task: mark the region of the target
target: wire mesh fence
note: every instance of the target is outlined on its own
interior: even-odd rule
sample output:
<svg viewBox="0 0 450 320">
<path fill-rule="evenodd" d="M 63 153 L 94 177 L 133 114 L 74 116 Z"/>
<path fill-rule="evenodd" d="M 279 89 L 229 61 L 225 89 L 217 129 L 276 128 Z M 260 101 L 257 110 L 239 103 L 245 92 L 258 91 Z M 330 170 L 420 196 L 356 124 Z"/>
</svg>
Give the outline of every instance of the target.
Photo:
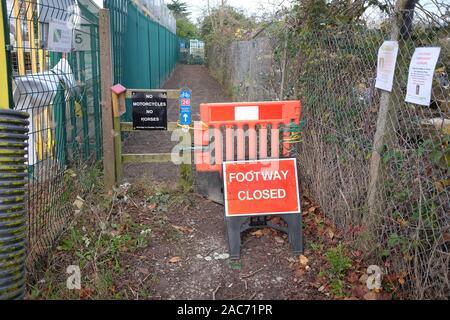
<svg viewBox="0 0 450 320">
<path fill-rule="evenodd" d="M 356 241 L 373 261 L 382 266 L 385 272 L 402 280 L 390 283 L 392 291 L 417 298 L 448 298 L 450 290 L 449 270 L 450 222 L 450 86 L 448 75 L 450 64 L 450 4 L 445 0 L 416 1 L 380 2 L 376 5 L 359 2 L 294 1 L 295 6 L 283 15 L 282 23 L 276 19 L 254 39 L 233 43 L 223 50 L 211 48 L 207 55 L 209 64 L 238 100 L 301 99 L 304 123 L 301 143 L 297 146 L 302 187 L 320 204 L 324 211 L 344 232 L 347 239 Z M 431 103 L 429 107 L 405 102 L 409 66 L 416 47 L 440 47 L 441 51 L 433 78 Z M 385 40 L 398 40 L 399 50 L 392 93 L 375 88 L 378 59 L 378 50 Z M 243 63 L 245 57 L 253 57 L 249 63 Z"/>
<path fill-rule="evenodd" d="M 83 197 L 83 193 L 88 192 L 92 182 L 85 178 L 95 160 L 101 159 L 102 152 L 99 63 L 98 20 L 98 9 L 90 0 L 59 0 L 55 1 L 43 0 L 9 0 L 7 4 L 10 35 L 10 48 L 13 97 L 15 109 L 28 112 L 31 116 L 28 155 L 28 198 L 29 206 L 28 267 L 32 268 L 41 256 L 46 254 L 71 219 L 74 213 L 73 203 L 78 196 Z M 72 24 L 73 45 L 68 53 L 49 52 L 48 47 L 50 37 L 61 37 L 61 33 L 49 34 L 50 24 L 55 21 Z"/>
<path fill-rule="evenodd" d="M 135 2 L 143 6 L 151 17 L 153 21 L 157 22 L 161 25 L 165 27 L 173 33 L 176 33 L 176 19 L 163 0 L 137 0 Z"/>
</svg>

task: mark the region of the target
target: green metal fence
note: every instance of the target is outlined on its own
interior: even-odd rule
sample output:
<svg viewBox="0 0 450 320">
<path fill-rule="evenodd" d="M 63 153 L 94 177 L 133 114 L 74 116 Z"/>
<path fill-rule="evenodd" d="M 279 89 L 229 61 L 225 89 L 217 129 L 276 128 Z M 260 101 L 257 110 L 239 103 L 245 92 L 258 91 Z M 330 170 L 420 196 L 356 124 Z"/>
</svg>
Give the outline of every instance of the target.
<svg viewBox="0 0 450 320">
<path fill-rule="evenodd" d="M 127 25 L 128 0 L 104 0 L 104 7 L 110 9 L 111 33 L 112 56 L 113 62 L 113 74 L 115 83 L 124 83 L 124 53 Z"/>
<path fill-rule="evenodd" d="M 10 31 L 11 79 L 15 109 L 26 111 L 31 114 L 28 155 L 29 174 L 28 193 L 29 219 L 28 246 L 28 268 L 34 267 L 38 257 L 45 255 L 70 221 L 74 213 L 73 203 L 78 196 L 83 197 L 91 186 L 84 184 L 83 177 L 92 167 L 92 163 L 102 158 L 101 110 L 100 99 L 98 7 L 90 0 L 6 0 L 7 16 Z M 72 50 L 66 53 L 50 52 L 47 47 L 49 35 L 50 22 L 56 19 L 74 25 Z"/>
<path fill-rule="evenodd" d="M 114 67 L 114 83 L 120 83 L 128 88 L 144 89 L 153 88 L 160 88 L 165 82 L 176 65 L 179 55 L 179 41 L 177 35 L 172 32 L 166 27 L 153 20 L 152 15 L 146 8 L 133 1 L 125 0 L 109 0 L 104 2 L 104 6 L 110 9 L 111 15 L 111 27 Z M 127 112 L 124 116 L 124 120 L 131 121 L 131 110 L 128 104 Z"/>
</svg>

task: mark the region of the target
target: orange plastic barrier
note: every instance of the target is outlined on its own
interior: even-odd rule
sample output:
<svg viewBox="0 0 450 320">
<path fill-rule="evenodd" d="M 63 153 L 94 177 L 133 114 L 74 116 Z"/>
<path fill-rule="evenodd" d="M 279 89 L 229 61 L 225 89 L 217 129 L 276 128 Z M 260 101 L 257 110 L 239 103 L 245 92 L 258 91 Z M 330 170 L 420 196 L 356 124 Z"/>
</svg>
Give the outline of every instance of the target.
<svg viewBox="0 0 450 320">
<path fill-rule="evenodd" d="M 200 105 L 200 122 L 195 122 L 194 139 L 195 149 L 194 154 L 197 171 L 216 171 L 221 172 L 223 161 L 266 159 L 268 158 L 280 158 L 280 136 L 279 131 L 282 126 L 289 126 L 292 122 L 299 126 L 301 115 L 301 101 L 273 101 L 269 102 L 218 103 Z M 289 143 L 283 142 L 283 155 L 287 155 L 289 148 Z M 270 127 L 270 147 L 268 145 L 268 131 Z M 289 137 L 290 133 L 285 131 L 283 139 Z M 246 135 L 248 135 L 248 150 L 246 146 Z M 223 154 L 223 143 L 225 143 L 225 158 Z M 236 151 L 234 140 L 235 135 L 236 139 Z M 212 149 L 212 140 L 215 145 Z M 267 155 L 270 148 L 270 157 Z"/>
</svg>

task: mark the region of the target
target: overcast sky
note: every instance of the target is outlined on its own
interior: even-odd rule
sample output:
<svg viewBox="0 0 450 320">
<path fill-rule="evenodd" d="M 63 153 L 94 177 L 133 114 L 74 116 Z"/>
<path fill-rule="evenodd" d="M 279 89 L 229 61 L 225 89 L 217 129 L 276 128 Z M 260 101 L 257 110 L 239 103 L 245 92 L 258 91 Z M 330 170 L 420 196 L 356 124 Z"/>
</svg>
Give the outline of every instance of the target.
<svg viewBox="0 0 450 320">
<path fill-rule="evenodd" d="M 283 2 L 280 0 L 224 0 L 227 4 L 240 9 L 243 9 L 246 14 L 249 15 L 257 14 L 260 15 L 265 11 L 271 11 L 280 6 L 273 3 Z M 188 4 L 188 10 L 192 12 L 191 19 L 193 22 L 197 22 L 197 19 L 202 16 L 202 11 L 206 9 L 208 0 L 185 0 L 184 2 Z M 222 0 L 210 0 L 211 7 L 216 7 Z M 98 4 L 102 6 L 103 0 L 94 0 Z M 166 3 L 170 3 L 170 0 L 165 0 Z"/>
</svg>

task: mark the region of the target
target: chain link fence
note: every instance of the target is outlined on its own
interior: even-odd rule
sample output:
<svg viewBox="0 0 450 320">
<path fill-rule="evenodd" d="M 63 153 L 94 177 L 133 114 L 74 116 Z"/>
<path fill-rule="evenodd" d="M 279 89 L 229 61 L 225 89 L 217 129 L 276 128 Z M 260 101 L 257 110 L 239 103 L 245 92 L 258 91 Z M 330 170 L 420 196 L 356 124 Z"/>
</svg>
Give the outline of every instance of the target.
<svg viewBox="0 0 450 320">
<path fill-rule="evenodd" d="M 101 115 L 100 100 L 98 7 L 90 0 L 7 0 L 7 7 L 10 32 L 11 78 L 15 108 L 30 113 L 30 128 L 28 158 L 28 200 L 29 204 L 28 269 L 35 267 L 39 257 L 45 256 L 74 214 L 74 201 L 92 189 L 93 180 L 89 177 L 93 167 L 91 163 L 102 158 Z M 72 49 L 66 53 L 49 52 L 48 47 L 50 40 L 59 41 L 62 35 L 56 30 L 50 35 L 50 24 L 55 21 L 73 25 L 73 36 Z"/>
<path fill-rule="evenodd" d="M 397 279 L 388 284 L 393 292 L 402 296 L 418 298 L 448 298 L 450 290 L 449 270 L 450 222 L 450 86 L 448 74 L 450 66 L 450 4 L 444 1 L 434 0 L 414 2 L 401 0 L 397 3 L 383 2 L 372 6 L 363 1 L 354 3 L 314 1 L 294 1 L 295 6 L 258 32 L 257 37 L 244 41 L 235 42 L 223 48 L 209 47 L 207 54 L 209 66 L 237 100 L 301 99 L 303 106 L 303 121 L 302 141 L 298 147 L 301 181 L 304 190 L 318 202 L 327 216 L 343 231 L 347 240 L 355 241 L 357 247 L 364 248 L 368 259 L 382 266 L 385 272 Z M 440 47 L 441 51 L 433 79 L 431 105 L 426 107 L 405 102 L 409 65 L 416 47 Z M 393 89 L 391 93 L 375 88 L 378 50 L 385 40 L 398 40 L 399 48 Z"/>
</svg>

